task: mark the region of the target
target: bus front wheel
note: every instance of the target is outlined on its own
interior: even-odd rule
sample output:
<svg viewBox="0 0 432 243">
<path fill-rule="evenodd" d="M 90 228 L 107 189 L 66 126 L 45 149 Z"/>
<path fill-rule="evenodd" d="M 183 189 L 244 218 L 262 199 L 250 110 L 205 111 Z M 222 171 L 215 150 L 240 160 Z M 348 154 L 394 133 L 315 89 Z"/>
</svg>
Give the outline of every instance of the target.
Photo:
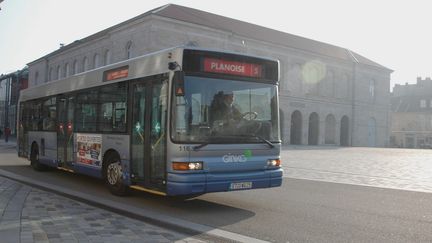
<svg viewBox="0 0 432 243">
<path fill-rule="evenodd" d="M 123 177 L 122 168 L 120 160 L 120 157 L 115 153 L 111 153 L 107 155 L 107 159 L 105 160 L 104 173 L 105 182 L 108 188 L 112 194 L 119 196 L 124 196 L 128 194 L 128 187 L 124 184 Z"/>
</svg>

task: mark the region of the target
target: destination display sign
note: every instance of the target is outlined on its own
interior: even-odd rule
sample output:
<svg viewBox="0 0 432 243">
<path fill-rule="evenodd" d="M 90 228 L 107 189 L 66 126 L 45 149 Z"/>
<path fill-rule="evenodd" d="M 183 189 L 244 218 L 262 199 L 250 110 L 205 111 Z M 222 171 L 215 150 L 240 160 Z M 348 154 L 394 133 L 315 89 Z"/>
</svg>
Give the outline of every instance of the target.
<svg viewBox="0 0 432 243">
<path fill-rule="evenodd" d="M 220 79 L 234 79 L 245 80 L 253 82 L 257 82 L 274 84 L 278 84 L 279 78 L 279 62 L 276 60 L 272 60 L 256 57 L 232 53 L 228 53 L 212 51 L 202 50 L 185 49 L 183 55 L 182 71 L 184 71 L 186 75 L 197 75 Z"/>
<path fill-rule="evenodd" d="M 110 70 L 105 71 L 104 74 L 103 81 L 111 81 L 119 79 L 128 77 L 129 71 L 129 66 L 124 66 L 122 67 Z"/>
<path fill-rule="evenodd" d="M 219 73 L 232 75 L 249 77 L 258 78 L 262 78 L 262 65 L 257 65 L 259 64 L 241 62 L 224 60 L 220 59 L 212 58 L 204 58 L 203 66 L 204 72 Z"/>
</svg>

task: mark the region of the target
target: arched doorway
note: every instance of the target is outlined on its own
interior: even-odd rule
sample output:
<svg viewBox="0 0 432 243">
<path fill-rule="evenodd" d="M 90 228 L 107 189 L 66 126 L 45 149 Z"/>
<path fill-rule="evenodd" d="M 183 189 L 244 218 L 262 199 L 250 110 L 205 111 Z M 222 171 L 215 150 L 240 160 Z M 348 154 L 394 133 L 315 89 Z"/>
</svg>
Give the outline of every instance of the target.
<svg viewBox="0 0 432 243">
<path fill-rule="evenodd" d="M 308 144 L 311 145 L 318 145 L 319 131 L 319 117 L 317 113 L 315 112 L 314 112 L 309 116 L 309 120 L 308 139 Z"/>
<path fill-rule="evenodd" d="M 335 118 L 332 114 L 328 114 L 325 121 L 325 144 L 336 144 L 336 122 Z"/>
<path fill-rule="evenodd" d="M 375 147 L 376 145 L 376 120 L 374 118 L 370 118 L 368 122 L 368 146 L 371 147 Z"/>
<path fill-rule="evenodd" d="M 294 144 L 298 145 L 302 144 L 302 115 L 300 111 L 297 110 L 292 113 L 291 118 L 290 137 L 290 144 Z"/>
<path fill-rule="evenodd" d="M 341 120 L 340 133 L 340 145 L 343 146 L 349 146 L 349 119 L 347 116 L 343 116 Z"/>
</svg>

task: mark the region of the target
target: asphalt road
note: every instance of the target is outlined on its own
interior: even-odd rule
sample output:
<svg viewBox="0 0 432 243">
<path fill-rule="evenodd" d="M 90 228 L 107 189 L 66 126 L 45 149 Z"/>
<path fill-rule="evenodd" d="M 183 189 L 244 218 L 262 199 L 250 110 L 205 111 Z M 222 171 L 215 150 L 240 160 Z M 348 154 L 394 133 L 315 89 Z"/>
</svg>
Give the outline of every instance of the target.
<svg viewBox="0 0 432 243">
<path fill-rule="evenodd" d="M 268 241 L 284 242 L 432 242 L 432 194 L 428 193 L 407 191 L 306 180 L 285 178 L 283 186 L 275 189 L 208 194 L 195 199 L 183 202 L 140 192 L 134 192 L 132 196 L 121 198 L 110 195 L 101 181 L 88 177 L 60 171 L 36 172 L 29 167 L 26 161 L 15 157 L 13 149 L 0 150 L 0 161 L 4 161 L 0 168 L 18 174 L 93 195 L 104 197 L 134 206 L 146 207 L 171 216 L 245 235 Z"/>
</svg>

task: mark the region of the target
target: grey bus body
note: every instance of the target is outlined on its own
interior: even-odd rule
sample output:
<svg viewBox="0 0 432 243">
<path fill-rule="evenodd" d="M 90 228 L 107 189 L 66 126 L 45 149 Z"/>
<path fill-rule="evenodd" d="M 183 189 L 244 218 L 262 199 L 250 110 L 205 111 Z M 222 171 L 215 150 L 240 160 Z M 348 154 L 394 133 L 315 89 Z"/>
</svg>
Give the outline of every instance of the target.
<svg viewBox="0 0 432 243">
<path fill-rule="evenodd" d="M 194 49 L 178 47 L 134 58 L 21 91 L 18 126 L 18 154 L 29 159 L 35 169 L 40 170 L 48 166 L 105 179 L 111 191 L 115 194 L 123 194 L 129 187 L 162 195 L 197 195 L 209 192 L 263 188 L 281 186 L 282 170 L 280 166 L 280 139 L 277 89 L 279 72 L 276 79 L 267 84 L 253 83 L 253 89 L 258 93 L 254 97 L 271 106 L 271 112 L 258 106 L 266 115 L 268 122 L 244 121 L 250 127 L 259 123 L 252 130 L 262 130 L 273 134 L 271 138 L 263 138 L 252 132 L 250 136 L 240 135 L 242 140 L 226 135 L 220 136 L 217 141 L 198 139 L 210 136 L 210 125 L 201 126 L 203 116 L 211 116 L 211 111 L 203 111 L 204 103 L 198 103 L 208 91 L 192 94 L 187 98 L 175 95 L 175 83 L 177 73 L 182 71 L 185 51 Z M 122 103 L 121 109 L 114 108 L 120 103 L 113 92 L 108 94 L 106 99 L 113 99 L 103 109 L 112 110 L 110 125 L 126 119 L 125 127 L 115 132 L 103 129 L 101 125 L 106 114 L 99 109 L 106 104 L 95 103 L 89 110 L 86 103 L 78 100 L 81 94 L 91 92 L 85 98 L 90 98 L 93 91 L 101 98 L 104 94 L 101 88 L 110 85 L 114 90 L 117 86 L 126 89 L 127 100 Z M 37 125 L 32 116 L 35 104 L 44 106 L 45 98 L 55 98 L 52 115 L 56 117 L 54 128 L 45 129 L 43 125 Z M 209 78 L 202 74 L 195 77 L 194 72 L 184 72 L 181 86 L 186 94 L 197 85 L 209 83 L 203 90 L 211 90 L 211 82 L 218 82 L 218 74 L 212 74 Z M 76 111 L 79 105 L 88 113 L 96 112 L 95 123 L 96 130 L 86 130 L 76 122 L 77 117 L 82 115 Z M 234 77 L 226 78 L 228 84 L 238 89 L 238 96 L 247 104 L 247 97 L 251 98 L 251 92 L 240 88 L 244 84 L 248 84 L 247 80 L 238 80 Z M 116 111 L 121 110 L 123 117 L 113 117 Z M 195 113 L 188 118 L 183 118 L 189 113 Z M 85 117 L 79 123 L 86 123 Z"/>
</svg>

